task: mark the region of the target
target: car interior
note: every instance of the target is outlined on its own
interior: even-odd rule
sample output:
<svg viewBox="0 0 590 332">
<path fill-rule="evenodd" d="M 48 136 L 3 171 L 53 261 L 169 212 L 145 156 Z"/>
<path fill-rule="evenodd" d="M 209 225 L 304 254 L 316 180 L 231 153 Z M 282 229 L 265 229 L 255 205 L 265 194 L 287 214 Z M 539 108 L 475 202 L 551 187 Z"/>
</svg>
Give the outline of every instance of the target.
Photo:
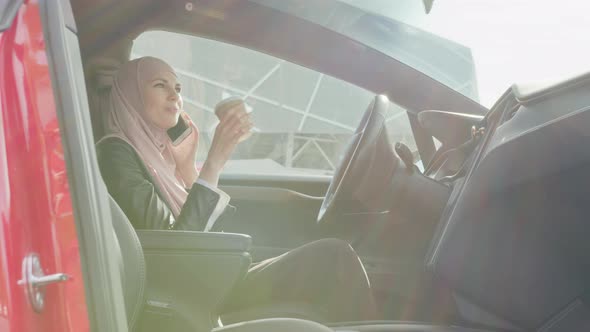
<svg viewBox="0 0 590 332">
<path fill-rule="evenodd" d="M 79 217 L 91 212 L 112 221 L 113 234 L 103 234 L 119 245 L 109 249 L 120 268 L 125 314 L 130 331 L 494 331 L 584 331 L 590 329 L 590 270 L 585 209 L 590 201 L 585 189 L 590 158 L 588 129 L 590 76 L 583 75 L 544 86 L 514 85 L 489 110 L 403 63 L 316 24 L 263 5 L 260 1 L 158 0 L 64 0 L 45 14 L 63 18 L 62 25 L 54 25 L 49 48 L 63 48 L 69 61 L 52 60 L 57 70 L 64 69 L 80 91 L 76 107 L 84 113 L 64 120 L 66 140 L 78 120 L 92 130 L 81 141 L 92 154 L 94 141 L 101 136 L 101 113 L 117 65 L 129 59 L 134 40 L 145 31 L 160 30 L 207 38 L 254 49 L 360 86 L 374 93 L 333 177 L 304 177 L 261 176 L 220 178 L 220 187 L 230 195 L 239 213 L 214 232 L 135 230 L 107 192 L 94 161 L 88 171 L 74 170 L 71 176 L 94 191 L 111 212 L 99 211 L 80 196 L 74 201 Z M 387 321 L 330 323 L 302 303 L 281 303 L 235 312 L 218 312 L 224 299 L 246 272 L 251 263 L 280 254 L 305 243 L 330 236 L 349 241 L 360 256 Z M 413 153 L 403 144 L 389 141 L 384 123 L 390 100 L 406 108 L 424 169 L 416 167 Z"/>
</svg>

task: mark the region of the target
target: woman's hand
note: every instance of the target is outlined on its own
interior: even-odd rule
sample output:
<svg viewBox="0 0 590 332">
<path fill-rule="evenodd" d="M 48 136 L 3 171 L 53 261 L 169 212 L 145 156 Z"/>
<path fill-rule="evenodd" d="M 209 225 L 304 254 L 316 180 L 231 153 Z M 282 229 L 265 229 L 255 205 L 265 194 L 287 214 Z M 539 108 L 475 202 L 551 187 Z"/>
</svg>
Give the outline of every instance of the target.
<svg viewBox="0 0 590 332">
<path fill-rule="evenodd" d="M 202 168 L 200 177 L 211 185 L 216 186 L 218 181 L 219 175 L 225 164 L 229 159 L 239 141 L 242 137 L 250 132 L 253 126 L 249 115 L 242 104 L 223 113 L 220 118 L 220 122 L 216 128 L 207 159 Z"/>
<path fill-rule="evenodd" d="M 199 142 L 199 133 L 198 129 L 188 114 L 183 112 L 179 121 L 184 121 L 193 130 L 190 134 L 176 146 L 170 145 L 170 149 L 177 166 L 177 169 L 181 176 L 186 186 L 190 187 L 198 177 L 199 174 L 196 167 L 196 158 Z"/>
</svg>

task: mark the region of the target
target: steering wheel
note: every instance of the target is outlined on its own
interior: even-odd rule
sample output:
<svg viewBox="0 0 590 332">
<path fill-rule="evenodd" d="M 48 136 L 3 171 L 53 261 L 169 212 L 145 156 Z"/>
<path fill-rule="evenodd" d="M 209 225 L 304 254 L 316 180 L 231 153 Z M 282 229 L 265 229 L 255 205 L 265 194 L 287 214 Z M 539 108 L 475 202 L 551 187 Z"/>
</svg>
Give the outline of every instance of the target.
<svg viewBox="0 0 590 332">
<path fill-rule="evenodd" d="M 385 128 L 385 116 L 390 104 L 388 98 L 383 95 L 377 95 L 369 105 L 358 127 L 352 136 L 346 149 L 342 161 L 336 170 L 321 206 L 317 218 L 317 224 L 325 224 L 332 220 L 337 211 L 348 211 L 358 199 L 359 192 L 364 192 L 363 196 L 367 197 L 371 196 L 371 192 L 378 192 L 375 187 L 382 186 L 387 180 L 380 177 L 388 175 L 397 163 L 396 158 L 389 142 Z"/>
</svg>

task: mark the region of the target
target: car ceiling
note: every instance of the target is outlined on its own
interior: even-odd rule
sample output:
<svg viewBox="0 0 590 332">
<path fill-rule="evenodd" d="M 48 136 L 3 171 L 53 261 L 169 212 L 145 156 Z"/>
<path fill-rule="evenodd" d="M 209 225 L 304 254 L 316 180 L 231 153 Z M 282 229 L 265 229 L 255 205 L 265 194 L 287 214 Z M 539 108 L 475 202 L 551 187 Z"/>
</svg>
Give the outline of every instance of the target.
<svg viewBox="0 0 590 332">
<path fill-rule="evenodd" d="M 78 29 L 83 60 L 86 66 L 95 59 L 106 58 L 122 60 L 128 59 L 133 39 L 146 30 L 164 30 L 190 34 L 252 48 L 344 80 L 374 92 L 386 94 L 390 99 L 411 112 L 434 109 L 484 115 L 486 108 L 416 70 L 365 45 L 328 29 L 304 20 L 249 1 L 237 0 L 171 0 L 167 1 L 151 0 L 71 0 Z M 187 10 L 187 3 L 192 4 L 192 11 Z"/>
</svg>

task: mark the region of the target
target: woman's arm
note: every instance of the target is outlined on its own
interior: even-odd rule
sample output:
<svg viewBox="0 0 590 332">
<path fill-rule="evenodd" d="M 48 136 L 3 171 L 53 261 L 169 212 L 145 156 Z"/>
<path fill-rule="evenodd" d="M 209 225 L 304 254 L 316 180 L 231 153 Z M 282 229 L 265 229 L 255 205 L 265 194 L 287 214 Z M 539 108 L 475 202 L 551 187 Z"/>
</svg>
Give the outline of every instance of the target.
<svg viewBox="0 0 590 332">
<path fill-rule="evenodd" d="M 110 194 L 119 205 L 136 229 L 163 229 L 204 230 L 206 224 L 218 205 L 221 196 L 211 189 L 199 184 L 195 184 L 191 187 L 186 201 L 176 219 L 167 204 L 161 197 L 151 178 L 145 166 L 135 151 L 129 144 L 118 138 L 111 138 L 102 142 L 97 146 L 98 160 L 103 178 Z"/>
<path fill-rule="evenodd" d="M 193 128 L 192 133 L 183 141 L 177 146 L 170 146 L 172 155 L 176 162 L 177 168 L 184 182 L 188 186 L 195 182 L 197 178 L 201 179 L 213 187 L 217 187 L 220 174 L 240 140 L 243 136 L 250 132 L 253 126 L 249 115 L 243 106 L 231 109 L 224 113 L 220 118 L 220 122 L 216 128 L 209 152 L 203 167 L 199 173 L 195 166 L 196 155 L 198 147 L 199 133 L 198 129 L 190 117 L 187 113 L 183 113 L 182 117 L 187 124 Z"/>
</svg>

